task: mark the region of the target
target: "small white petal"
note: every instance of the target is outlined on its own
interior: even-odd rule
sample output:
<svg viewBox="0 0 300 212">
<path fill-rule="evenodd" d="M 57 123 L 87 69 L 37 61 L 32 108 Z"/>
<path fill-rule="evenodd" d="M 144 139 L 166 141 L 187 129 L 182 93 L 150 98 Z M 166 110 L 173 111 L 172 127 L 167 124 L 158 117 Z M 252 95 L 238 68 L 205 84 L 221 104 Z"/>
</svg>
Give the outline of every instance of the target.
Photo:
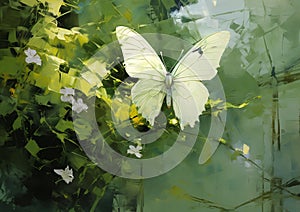
<svg viewBox="0 0 300 212">
<path fill-rule="evenodd" d="M 127 150 L 127 154 L 135 154 L 135 152 L 133 150 L 129 149 Z"/>
<path fill-rule="evenodd" d="M 77 104 L 81 105 L 84 104 L 82 99 L 80 98 L 77 99 Z"/>
<path fill-rule="evenodd" d="M 65 89 L 60 89 L 60 93 L 62 94 L 69 95 L 73 95 L 74 97 L 75 93 L 75 90 L 72 88 L 63 88 Z"/>
<path fill-rule="evenodd" d="M 76 112 L 77 113 L 81 113 L 79 112 L 85 111 L 89 108 L 88 107 L 84 102 L 83 104 L 83 100 L 80 98 L 76 101 L 78 102 L 74 101 L 73 100 L 72 110 Z"/>
<path fill-rule="evenodd" d="M 74 96 L 66 95 L 62 95 L 61 97 L 61 101 L 66 102 L 73 103 L 75 101 L 73 97 Z"/>
<path fill-rule="evenodd" d="M 133 145 L 129 145 L 129 147 L 131 150 L 135 150 L 135 147 Z"/>
<path fill-rule="evenodd" d="M 25 52 L 25 53 L 28 57 L 32 57 L 37 53 L 36 50 L 34 50 L 29 48 L 23 52 Z"/>
<path fill-rule="evenodd" d="M 139 153 L 135 153 L 135 155 L 137 158 L 141 158 L 142 156 L 143 155 Z"/>
<path fill-rule="evenodd" d="M 25 60 L 25 62 L 29 64 L 33 62 L 32 59 L 32 57 L 26 57 Z"/>
<path fill-rule="evenodd" d="M 81 111 L 82 110 L 78 107 L 79 106 L 74 104 L 72 107 L 72 110 L 77 113 L 80 113 Z"/>
<path fill-rule="evenodd" d="M 71 173 L 72 175 L 73 172 L 71 168 L 70 170 L 68 164 L 65 170 L 67 172 Z"/>
<path fill-rule="evenodd" d="M 54 169 L 54 172 L 59 175 L 63 175 L 62 174 L 64 170 L 60 169 Z"/>
<path fill-rule="evenodd" d="M 35 57 L 35 63 L 40 66 L 41 66 L 42 62 L 40 57 L 38 56 L 39 57 Z"/>
</svg>

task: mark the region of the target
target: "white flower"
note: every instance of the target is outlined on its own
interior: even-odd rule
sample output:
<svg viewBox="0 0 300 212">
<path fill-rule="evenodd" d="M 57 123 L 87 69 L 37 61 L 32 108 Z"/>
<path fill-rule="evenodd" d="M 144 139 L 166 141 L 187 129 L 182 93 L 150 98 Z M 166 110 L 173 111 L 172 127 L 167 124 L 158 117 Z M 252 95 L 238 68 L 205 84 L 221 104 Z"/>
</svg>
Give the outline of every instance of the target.
<svg viewBox="0 0 300 212">
<path fill-rule="evenodd" d="M 65 89 L 61 89 L 60 92 L 60 93 L 64 95 L 62 96 L 61 97 L 61 101 L 66 102 L 68 102 L 72 104 L 75 101 L 73 95 L 74 97 L 75 93 L 74 89 L 70 88 L 63 88 Z"/>
<path fill-rule="evenodd" d="M 75 91 L 73 88 L 65 88 L 60 90 L 60 93 L 64 95 L 61 96 L 61 101 L 66 102 L 68 102 L 72 104 L 72 110 L 76 112 L 77 113 L 81 113 L 79 112 L 85 111 L 89 108 L 88 107 L 83 101 L 81 98 L 77 99 L 77 102 L 75 98 L 74 99 Z"/>
<path fill-rule="evenodd" d="M 133 145 L 129 145 L 129 149 L 127 150 L 127 154 L 134 154 L 137 158 L 141 158 L 142 156 L 143 155 L 139 152 L 142 150 L 142 146 L 138 145 L 135 147 Z"/>
<path fill-rule="evenodd" d="M 36 63 L 36 64 L 41 66 L 41 62 L 42 62 L 40 57 L 37 53 L 36 50 L 35 50 L 28 48 L 28 49 L 24 51 L 27 57 L 25 59 L 26 63 L 30 64 L 31 63 Z"/>
<path fill-rule="evenodd" d="M 54 169 L 54 172 L 62 177 L 63 180 L 68 184 L 74 179 L 73 172 L 71 168 L 70 170 L 68 165 L 65 169 L 66 170 L 60 169 Z"/>
<path fill-rule="evenodd" d="M 81 113 L 79 112 L 85 111 L 89 108 L 88 107 L 84 102 L 83 104 L 83 100 L 80 98 L 76 101 L 75 99 L 72 103 L 72 110 L 76 112 L 77 113 Z"/>
</svg>

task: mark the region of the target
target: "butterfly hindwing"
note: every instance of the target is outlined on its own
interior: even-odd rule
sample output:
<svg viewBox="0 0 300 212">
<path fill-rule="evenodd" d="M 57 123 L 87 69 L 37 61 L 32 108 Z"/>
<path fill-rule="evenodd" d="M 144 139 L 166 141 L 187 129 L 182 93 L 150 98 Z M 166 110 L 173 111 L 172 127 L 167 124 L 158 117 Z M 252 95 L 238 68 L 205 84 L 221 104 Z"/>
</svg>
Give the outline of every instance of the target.
<svg viewBox="0 0 300 212">
<path fill-rule="evenodd" d="M 137 82 L 133 87 L 131 91 L 133 102 L 137 105 L 138 109 L 138 111 L 145 119 L 149 121 L 149 122 L 153 127 L 154 123 L 154 119 L 159 115 L 163 101 L 165 97 L 165 88 L 164 84 L 158 81 L 149 79 L 142 79 Z"/>
<path fill-rule="evenodd" d="M 172 89 L 172 98 L 173 108 L 176 116 L 179 120 L 182 131 L 185 126 L 189 124 L 192 128 L 197 120 L 199 122 L 198 118 L 201 113 L 205 110 L 205 103 L 207 102 L 209 94 L 206 88 L 201 82 L 197 81 L 190 81 L 188 82 L 174 82 Z"/>
</svg>

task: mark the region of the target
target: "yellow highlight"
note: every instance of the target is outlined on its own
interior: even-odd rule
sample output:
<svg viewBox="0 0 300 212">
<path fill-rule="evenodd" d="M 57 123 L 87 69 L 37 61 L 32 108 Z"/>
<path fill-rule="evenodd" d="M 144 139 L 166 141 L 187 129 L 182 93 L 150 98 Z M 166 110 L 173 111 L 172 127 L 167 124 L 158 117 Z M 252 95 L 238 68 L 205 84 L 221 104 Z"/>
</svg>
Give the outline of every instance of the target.
<svg viewBox="0 0 300 212">
<path fill-rule="evenodd" d="M 10 88 L 9 91 L 12 97 L 16 96 L 15 95 L 15 89 L 14 88 Z"/>
<path fill-rule="evenodd" d="M 131 120 L 134 125 L 134 126 L 143 125 L 145 124 L 145 120 L 144 119 L 138 112 L 137 108 L 135 104 L 132 104 L 130 108 L 130 114 L 129 112 L 130 118 Z"/>
<path fill-rule="evenodd" d="M 177 125 L 178 124 L 178 120 L 174 118 L 169 120 L 169 124 L 173 125 Z"/>
<path fill-rule="evenodd" d="M 128 8 L 124 13 L 123 16 L 124 14 L 124 16 L 128 21 L 129 22 L 133 21 L 132 20 L 132 14 L 130 10 L 129 12 Z"/>
<path fill-rule="evenodd" d="M 242 149 L 243 154 L 248 154 L 250 149 L 250 147 L 248 145 L 244 144 L 243 145 L 243 151 Z"/>
</svg>

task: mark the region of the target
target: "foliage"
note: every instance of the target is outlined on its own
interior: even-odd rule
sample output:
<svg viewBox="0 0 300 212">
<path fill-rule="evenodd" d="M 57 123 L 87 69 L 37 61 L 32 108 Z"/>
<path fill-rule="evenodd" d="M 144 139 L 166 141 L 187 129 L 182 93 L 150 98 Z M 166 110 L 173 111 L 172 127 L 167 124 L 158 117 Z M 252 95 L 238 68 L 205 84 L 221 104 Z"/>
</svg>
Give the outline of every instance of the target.
<svg viewBox="0 0 300 212">
<path fill-rule="evenodd" d="M 116 89 L 128 76 L 121 64 L 116 63 L 116 58 L 102 63 L 103 55 L 93 56 L 104 46 L 116 40 L 114 32 L 117 25 L 124 25 L 134 29 L 140 33 L 157 32 L 176 36 L 194 42 L 202 36 L 198 32 L 202 25 L 192 13 L 180 18 L 182 24 L 178 25 L 172 16 L 174 12 L 197 1 L 177 0 L 157 0 L 135 1 L 107 0 L 103 1 L 91 0 L 7 0 L 0 3 L 0 146 L 0 200 L 2 209 L 37 210 L 45 209 L 45 203 L 50 211 L 111 211 L 119 195 L 126 195 L 130 200 L 136 199 L 142 184 L 120 179 L 100 169 L 84 152 L 75 134 L 73 124 L 82 127 L 76 130 L 81 140 L 90 140 L 92 151 L 96 151 L 96 137 L 89 116 L 72 122 L 72 107 L 70 103 L 61 101 L 61 88 L 74 88 L 77 96 L 90 103 L 96 95 L 96 100 L 93 104 L 98 125 L 107 143 L 117 151 L 125 155 L 129 145 L 117 131 L 115 127 L 123 127 L 124 122 L 129 118 L 132 126 L 141 132 L 150 130 L 150 126 L 137 111 L 134 105 L 129 106 L 117 98 L 113 99 Z M 230 143 L 238 139 L 239 127 L 251 127 L 245 124 L 238 127 L 236 123 L 246 123 L 245 119 L 253 120 L 263 114 L 265 100 L 259 87 L 270 83 L 271 70 L 274 65 L 276 74 L 284 73 L 293 64 L 297 62 L 297 48 L 299 33 L 290 30 L 290 22 L 298 19 L 300 15 L 282 16 L 276 8 L 269 11 L 265 5 L 258 5 L 257 1 L 246 1 L 246 7 L 250 9 L 251 24 L 247 25 L 231 21 L 221 23 L 231 30 L 237 38 L 235 43 L 226 51 L 219 70 L 219 76 L 222 80 L 228 102 L 225 103 L 217 99 L 210 99 L 207 105 L 207 110 L 201 117 L 201 125 L 196 152 L 208 133 L 210 115 L 217 115 L 224 110 L 228 110 L 230 116 L 227 121 L 225 136 L 219 140 L 230 152 L 228 159 L 236 160 L 243 155 L 241 150 L 232 147 Z M 157 142 L 148 145 L 142 153 L 145 158 L 157 156 L 171 147 L 176 139 L 180 128 L 172 110 L 163 105 L 163 110 L 168 117 L 167 128 Z M 57 169 L 65 169 L 66 165 L 73 169 L 74 179 L 71 183 L 67 184 L 52 170 Z M 25 51 L 29 48 L 35 49 L 43 64 L 27 63 Z M 278 46 L 277 37 L 283 34 L 283 41 L 290 47 L 277 53 Z M 196 199 L 175 187 L 171 191 L 184 199 Z M 120 126 L 114 126 L 111 115 L 113 111 Z M 136 209 L 136 202 L 130 201 L 126 208 Z M 286 3 L 279 4 L 287 12 L 292 8 Z M 129 92 L 134 81 L 129 81 L 124 92 Z M 105 52 L 113 56 L 116 50 L 112 48 Z M 285 80 L 293 79 L 282 74 L 281 78 Z M 169 69 L 174 64 L 166 59 Z M 205 26 L 204 32 L 209 31 L 209 27 Z M 241 112 L 246 118 L 240 118 Z M 261 13 L 272 14 L 262 16 Z"/>
<path fill-rule="evenodd" d="M 0 38 L 0 123 L 1 139 L 0 143 L 1 159 L 1 188 L 0 196 L 2 208 L 9 208 L 37 210 L 41 207 L 43 201 L 50 201 L 52 205 L 48 210 L 68 210 L 72 211 L 95 210 L 100 207 L 98 202 L 105 198 L 113 198 L 109 186 L 114 177 L 102 170 L 85 155 L 77 140 L 73 127 L 70 104 L 62 102 L 60 90 L 66 87 L 72 87 L 86 99 L 96 95 L 98 98 L 95 104 L 97 117 L 110 117 L 110 112 L 109 108 L 114 89 L 126 76 L 123 67 L 118 70 L 111 70 L 110 76 L 104 77 L 108 72 L 107 67 L 101 67 L 104 71 L 100 77 L 93 71 L 101 66 L 96 60 L 90 60 L 91 56 L 102 46 L 109 43 L 115 39 L 113 33 L 117 25 L 127 25 L 145 32 L 159 31 L 170 34 L 176 34 L 176 28 L 173 22 L 169 17 L 170 8 L 176 8 L 189 2 L 176 2 L 165 0 L 137 1 L 105 1 L 101 2 L 94 0 L 79 1 L 69 0 L 38 1 L 32 0 L 7 0 L 0 3 Z M 126 153 L 126 149 L 121 139 L 115 132 L 108 118 L 106 122 L 99 119 L 101 131 L 107 131 L 106 138 L 107 142 L 119 151 Z M 74 181 L 67 186 L 53 170 L 59 168 L 64 169 L 67 165 L 74 169 Z M 29 48 L 35 50 L 42 63 L 27 63 L 25 51 Z M 131 116 L 135 127 L 147 127 L 145 121 L 137 114 L 136 109 L 132 108 Z M 79 136 L 83 139 L 90 138 L 94 135 L 89 130 L 89 123 L 84 120 L 77 120 L 82 121 L 81 126 L 85 126 Z M 102 202 L 102 209 L 108 203 Z M 150 147 L 148 156 L 153 154 Z M 138 12 L 145 9 L 146 13 Z M 105 88 L 103 90 L 102 79 Z"/>
</svg>

